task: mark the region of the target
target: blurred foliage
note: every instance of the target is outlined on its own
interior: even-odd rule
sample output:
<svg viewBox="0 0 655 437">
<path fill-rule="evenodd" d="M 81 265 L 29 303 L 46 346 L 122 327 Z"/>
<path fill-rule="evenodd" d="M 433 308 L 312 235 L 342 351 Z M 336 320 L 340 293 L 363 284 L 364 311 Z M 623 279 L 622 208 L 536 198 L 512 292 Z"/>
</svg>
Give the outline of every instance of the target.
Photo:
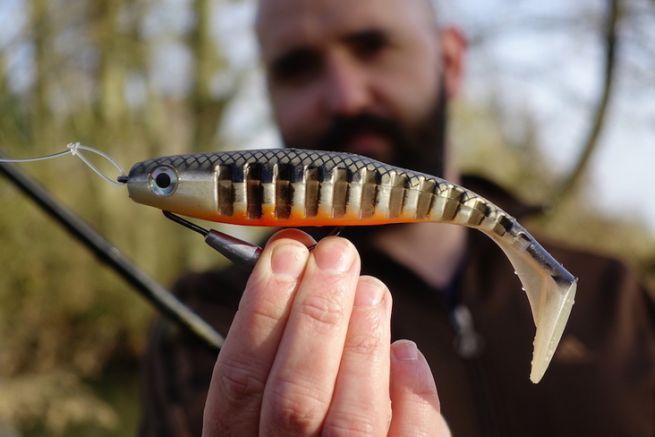
<svg viewBox="0 0 655 437">
<path fill-rule="evenodd" d="M 212 18 L 223 3 L 218 0 L 191 0 L 177 4 L 178 12 L 151 0 L 114 0 L 67 2 L 63 0 L 23 0 L 11 13 L 21 26 L 0 44 L 0 151 L 14 157 L 36 156 L 62 150 L 66 143 L 76 141 L 102 149 L 125 165 L 162 154 L 220 149 L 222 120 L 239 85 L 211 31 Z M 145 347 L 147 329 L 154 312 L 120 280 L 6 182 L 0 180 L 0 196 L 3 206 L 0 220 L 0 350 L 0 435 L 133 435 L 138 417 L 137 362 Z M 160 283 L 169 284 L 185 270 L 202 269 L 221 261 L 190 233 L 163 219 L 158 211 L 133 204 L 122 189 L 105 184 L 74 159 L 60 160 L 21 166 L 66 205 L 73 209 Z M 538 124 L 527 113 L 509 123 L 501 118 L 494 103 L 466 102 L 456 108 L 452 132 L 463 168 L 488 175 L 532 202 L 546 202 L 562 174 L 547 163 L 537 143 Z M 617 217 L 607 217 L 590 208 L 583 191 L 554 215 L 535 221 L 534 225 L 553 235 L 629 257 L 655 286 L 655 243 L 644 227 Z M 170 76 L 178 76 L 181 87 L 170 86 Z M 188 18 L 171 21 L 170 13 L 180 13 Z M 112 167 L 102 166 L 111 175 Z"/>
<path fill-rule="evenodd" d="M 158 155 L 220 148 L 219 126 L 231 93 L 216 91 L 214 84 L 225 72 L 220 50 L 208 30 L 219 1 L 197 0 L 181 6 L 188 17 L 186 24 L 172 25 L 156 1 L 130 0 L 68 2 L 62 0 L 33 0 L 16 3 L 12 19 L 24 23 L 0 49 L 0 151 L 13 157 L 37 156 L 63 150 L 66 143 L 76 141 L 99 148 L 126 165 Z M 120 389 L 128 390 L 131 409 L 137 409 L 138 394 L 133 379 L 123 376 L 108 384 L 115 367 L 128 366 L 135 375 L 152 311 L 132 290 L 5 181 L 1 179 L 0 262 L 4 274 L 0 275 L 0 430 L 56 435 L 71 434 L 76 429 L 96 433 L 103 429 L 122 435 L 133 434 L 137 413 L 130 424 L 121 423 L 120 407 L 107 402 Z M 184 271 L 206 268 L 218 260 L 194 236 L 162 218 L 160 212 L 137 206 L 127 199 L 125 189 L 107 185 L 72 158 L 20 166 L 164 285 L 169 284 Z M 191 61 L 188 82 L 180 91 L 160 84 L 185 54 Z M 115 173 L 111 167 L 98 163 L 110 176 Z M 168 51 L 178 57 L 160 56 Z M 117 389 L 102 391 L 109 384 Z"/>
<path fill-rule="evenodd" d="M 94 422 L 103 427 L 112 428 L 116 427 L 118 419 L 116 414 L 110 406 L 96 398 L 79 380 L 78 375 L 60 371 L 33 374 L 25 373 L 0 383 L 0 387 L 3 393 L 13 395 L 0 397 L 0 417 L 13 417 L 13 421 L 23 424 L 24 429 L 47 432 L 49 434 L 60 435 L 68 428 L 71 423 L 88 422 Z M 36 385 L 39 389 L 35 390 Z"/>
</svg>

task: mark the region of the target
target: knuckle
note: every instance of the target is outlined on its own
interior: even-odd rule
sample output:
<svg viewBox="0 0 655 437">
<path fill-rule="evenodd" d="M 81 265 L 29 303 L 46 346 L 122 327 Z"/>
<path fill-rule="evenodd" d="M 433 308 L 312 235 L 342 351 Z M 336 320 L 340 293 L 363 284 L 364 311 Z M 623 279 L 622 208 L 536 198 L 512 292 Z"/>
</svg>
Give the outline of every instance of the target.
<svg viewBox="0 0 655 437">
<path fill-rule="evenodd" d="M 345 308 L 339 297 L 341 295 L 340 291 L 335 291 L 330 293 L 313 294 L 308 296 L 301 302 L 299 310 L 305 316 L 320 328 L 329 330 L 331 328 L 339 324 L 344 318 Z"/>
<path fill-rule="evenodd" d="M 284 314 L 284 307 L 281 307 L 275 303 L 267 300 L 263 300 L 255 305 L 250 306 L 247 310 L 248 311 L 247 318 L 252 325 L 251 330 L 263 329 L 267 329 L 276 324 L 279 323 Z M 243 312 L 243 309 L 238 311 Z"/>
<path fill-rule="evenodd" d="M 380 349 L 381 345 L 381 338 L 375 333 L 363 333 L 361 334 L 352 334 L 347 337 L 344 347 L 344 351 L 360 355 L 372 355 Z"/>
<path fill-rule="evenodd" d="M 271 412 L 269 424 L 272 430 L 282 431 L 282 434 L 312 434 L 317 431 L 329 406 L 329 400 L 325 401 L 315 389 L 297 382 L 286 381 L 278 384 L 272 389 L 270 402 Z"/>
<path fill-rule="evenodd" d="M 268 275 L 266 275 L 257 269 L 255 269 L 249 277 L 246 284 L 244 295 L 244 299 L 241 300 L 240 305 L 244 304 L 244 302 L 251 302 L 245 298 L 251 294 L 252 294 L 251 290 L 257 290 L 265 288 L 270 279 Z"/>
<path fill-rule="evenodd" d="M 440 411 L 440 402 L 437 393 L 433 390 L 429 390 L 418 390 L 412 394 L 411 398 L 406 401 L 408 406 L 415 411 Z"/>
<path fill-rule="evenodd" d="M 244 361 L 233 359 L 224 359 L 220 364 L 218 369 L 221 390 L 227 401 L 236 404 L 242 404 L 254 399 L 261 397 L 265 386 L 265 381 L 259 377 L 257 372 L 252 365 Z"/>
<path fill-rule="evenodd" d="M 237 417 L 232 416 L 228 417 L 221 417 L 212 419 L 212 422 L 205 421 L 203 425 L 203 435 L 212 435 L 227 437 L 238 437 L 244 435 L 243 430 L 252 426 L 251 419 L 244 419 Z"/>
<path fill-rule="evenodd" d="M 329 418 L 324 425 L 321 435 L 325 437 L 352 436 L 364 437 L 373 436 L 380 436 L 385 434 L 386 430 L 380 429 L 379 425 L 375 423 L 370 415 L 362 414 L 357 414 L 349 412 L 342 412 Z"/>
<path fill-rule="evenodd" d="M 275 315 L 284 304 L 285 298 L 289 300 L 296 285 L 295 281 L 284 278 L 253 278 L 253 274 L 246 287 L 246 289 L 239 304 L 239 310 L 256 311 Z M 257 292 L 251 292 L 254 288 Z"/>
<path fill-rule="evenodd" d="M 379 312 L 375 310 L 368 312 L 357 319 L 354 324 L 351 322 L 348 335 L 345 342 L 344 349 L 348 352 L 364 355 L 370 355 L 379 350 L 382 345 L 383 336 L 383 322 Z"/>
<path fill-rule="evenodd" d="M 426 389 L 418 391 L 417 394 L 420 398 L 422 402 L 437 410 L 440 410 L 440 400 L 438 394 L 434 388 L 426 388 Z"/>
<path fill-rule="evenodd" d="M 238 312 L 246 315 L 250 319 L 263 322 L 267 327 L 267 323 L 277 323 L 283 318 L 288 308 L 295 286 L 289 282 L 276 280 L 268 282 L 266 288 L 275 292 L 271 293 L 261 293 L 255 294 L 245 293 L 239 305 Z"/>
</svg>

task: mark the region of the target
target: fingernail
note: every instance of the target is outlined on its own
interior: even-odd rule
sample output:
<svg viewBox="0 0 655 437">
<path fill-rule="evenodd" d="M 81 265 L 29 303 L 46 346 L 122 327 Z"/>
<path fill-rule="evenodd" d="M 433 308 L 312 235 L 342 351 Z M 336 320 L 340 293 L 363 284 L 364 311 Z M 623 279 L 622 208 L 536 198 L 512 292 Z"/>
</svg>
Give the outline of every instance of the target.
<svg viewBox="0 0 655 437">
<path fill-rule="evenodd" d="M 331 273 L 343 273 L 349 270 L 355 258 L 355 250 L 351 243 L 344 239 L 340 238 L 326 238 L 320 242 L 312 252 L 315 259 L 316 263 L 321 270 Z"/>
<path fill-rule="evenodd" d="M 405 361 L 418 360 L 418 350 L 416 345 L 413 341 L 407 340 L 399 340 L 392 345 L 392 352 L 395 358 L 399 360 Z"/>
<path fill-rule="evenodd" d="M 381 301 L 386 290 L 385 285 L 380 281 L 374 278 L 364 278 L 359 282 L 354 304 L 357 306 L 371 306 L 378 305 Z"/>
<path fill-rule="evenodd" d="M 291 278 L 297 278 L 303 271 L 305 267 L 307 258 L 307 249 L 295 243 L 282 243 L 274 247 L 271 256 L 271 269 L 274 274 Z"/>
</svg>

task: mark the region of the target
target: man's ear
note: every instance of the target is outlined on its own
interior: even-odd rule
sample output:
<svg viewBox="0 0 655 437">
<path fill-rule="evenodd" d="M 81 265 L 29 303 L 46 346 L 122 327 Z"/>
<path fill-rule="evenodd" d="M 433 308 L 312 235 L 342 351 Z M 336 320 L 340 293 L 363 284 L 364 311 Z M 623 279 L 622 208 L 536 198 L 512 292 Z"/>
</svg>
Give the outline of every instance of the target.
<svg viewBox="0 0 655 437">
<path fill-rule="evenodd" d="M 467 40 L 463 33 L 459 28 L 452 26 L 447 26 L 440 29 L 440 35 L 443 71 L 447 96 L 450 99 L 455 98 L 459 93 L 461 82 L 463 78 L 464 58 L 468 44 Z"/>
</svg>

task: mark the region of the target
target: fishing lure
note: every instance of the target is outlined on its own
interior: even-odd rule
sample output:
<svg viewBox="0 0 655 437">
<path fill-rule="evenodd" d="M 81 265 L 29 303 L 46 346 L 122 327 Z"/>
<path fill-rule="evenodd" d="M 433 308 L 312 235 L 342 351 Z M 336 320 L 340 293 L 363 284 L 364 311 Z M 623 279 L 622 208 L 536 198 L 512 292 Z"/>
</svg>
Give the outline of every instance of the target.
<svg viewBox="0 0 655 437">
<path fill-rule="evenodd" d="M 536 330 L 530 379 L 536 384 L 542 377 L 552 358 L 569 316 L 574 301 L 577 279 L 560 264 L 512 217 L 492 203 L 467 189 L 437 177 L 388 165 L 362 156 L 346 153 L 290 149 L 267 149 L 160 157 L 135 164 L 127 176 L 118 177 L 119 182 L 126 183 L 130 197 L 136 202 L 190 217 L 225 223 L 255 226 L 323 226 L 375 225 L 395 223 L 434 222 L 459 224 L 480 230 L 494 241 L 508 257 L 521 282 L 529 300 Z"/>
</svg>

